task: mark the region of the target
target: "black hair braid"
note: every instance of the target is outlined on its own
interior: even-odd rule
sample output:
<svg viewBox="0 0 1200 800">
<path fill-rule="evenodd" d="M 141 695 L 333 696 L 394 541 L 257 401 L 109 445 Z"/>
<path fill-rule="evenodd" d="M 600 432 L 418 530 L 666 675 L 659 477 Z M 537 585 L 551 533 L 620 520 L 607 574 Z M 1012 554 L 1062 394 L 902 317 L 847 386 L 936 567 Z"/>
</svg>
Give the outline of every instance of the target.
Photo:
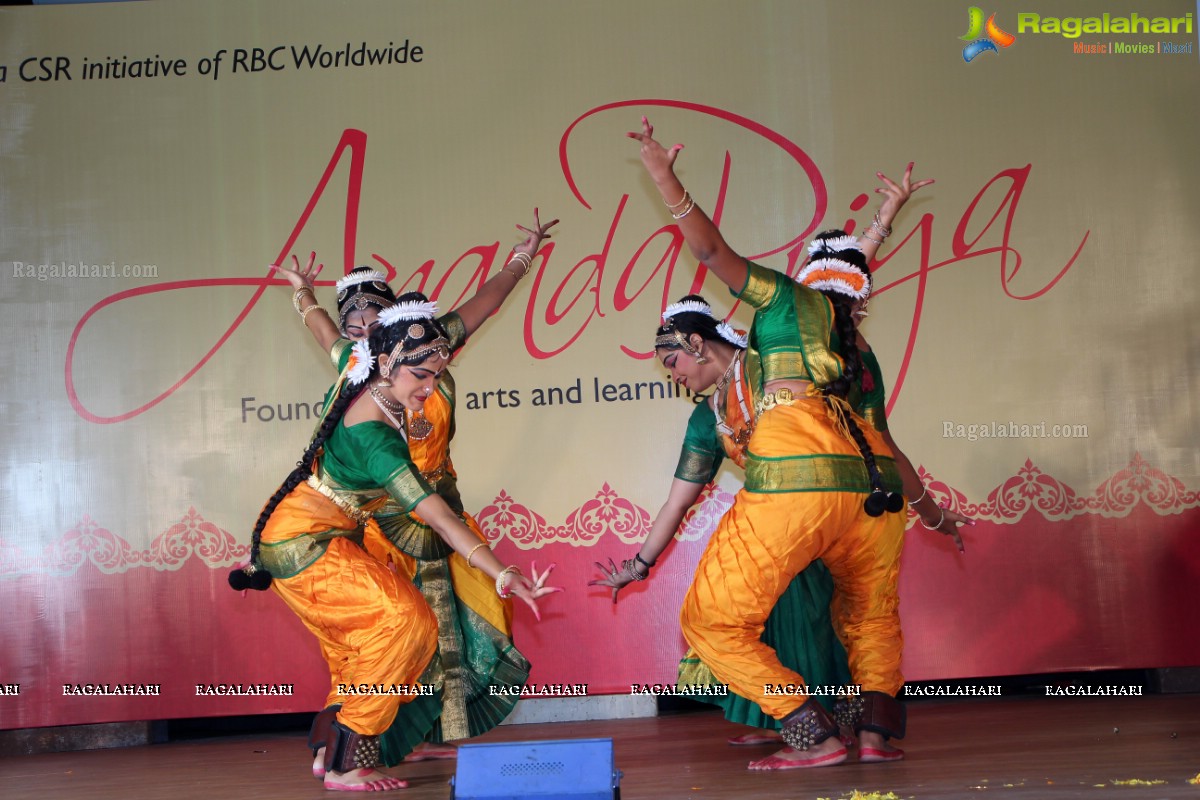
<svg viewBox="0 0 1200 800">
<path fill-rule="evenodd" d="M 296 466 L 264 506 L 259 516 L 252 534 L 249 565 L 256 567 L 251 574 L 240 568 L 231 571 L 228 578 L 231 588 L 238 591 L 249 589 L 260 591 L 268 589 L 272 579 L 270 572 L 257 564 L 259 558 L 261 535 L 269 519 L 281 501 L 312 474 L 312 465 L 318 453 L 344 415 L 350 403 L 363 391 L 367 383 L 356 386 L 345 385 L 331 406 L 329 411 Z"/>
<path fill-rule="evenodd" d="M 852 301 L 843 294 L 830 293 L 826 295 L 833 304 L 835 314 L 834 321 L 840 344 L 840 354 L 844 363 L 842 375 L 823 390 L 826 395 L 833 395 L 845 400 L 851 387 L 863 370 L 862 358 L 857 345 L 857 333 L 851 312 Z M 882 515 L 885 510 L 894 512 L 902 510 L 904 506 L 903 496 L 895 493 L 887 492 L 872 449 L 864 434 L 853 418 L 846 415 L 847 426 L 867 469 L 872 491 L 864 502 L 864 509 L 869 516 L 876 517 Z"/>
</svg>

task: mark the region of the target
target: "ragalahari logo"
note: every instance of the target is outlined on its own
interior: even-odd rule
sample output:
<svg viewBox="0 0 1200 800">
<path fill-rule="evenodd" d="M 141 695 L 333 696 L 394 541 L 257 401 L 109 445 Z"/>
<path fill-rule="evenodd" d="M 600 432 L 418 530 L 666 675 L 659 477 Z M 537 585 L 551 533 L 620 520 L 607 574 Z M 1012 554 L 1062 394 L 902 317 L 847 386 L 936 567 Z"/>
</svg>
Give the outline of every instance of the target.
<svg viewBox="0 0 1200 800">
<path fill-rule="evenodd" d="M 969 32 L 958 38 L 969 43 L 963 48 L 963 59 L 969 63 L 977 56 L 986 51 L 999 52 L 997 46 L 1006 48 L 1014 43 L 1015 37 L 1000 28 L 996 25 L 994 12 L 984 23 L 984 16 L 982 10 L 977 7 L 970 7 L 968 11 L 969 19 Z"/>
</svg>

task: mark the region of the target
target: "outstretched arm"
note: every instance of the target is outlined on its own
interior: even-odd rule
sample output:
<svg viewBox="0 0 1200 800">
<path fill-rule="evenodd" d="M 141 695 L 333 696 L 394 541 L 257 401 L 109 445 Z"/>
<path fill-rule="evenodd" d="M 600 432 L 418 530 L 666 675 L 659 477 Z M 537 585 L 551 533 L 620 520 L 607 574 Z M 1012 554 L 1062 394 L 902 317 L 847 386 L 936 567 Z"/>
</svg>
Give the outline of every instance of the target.
<svg viewBox="0 0 1200 800">
<path fill-rule="evenodd" d="M 270 267 L 287 279 L 296 291 L 293 300 L 307 327 L 323 351 L 328 352 L 334 343 L 340 336 L 340 332 L 327 311 L 321 307 L 315 297 L 314 286 L 314 279 L 323 267 L 323 263 L 313 266 L 316 258 L 314 250 L 310 255 L 307 265 L 301 269 L 296 254 L 291 256 L 293 264 L 292 269 L 282 265 L 270 265 Z"/>
<path fill-rule="evenodd" d="M 884 200 L 874 220 L 860 231 L 858 241 L 868 263 L 873 260 L 884 239 L 891 233 L 891 226 L 899 211 L 907 202 L 913 193 L 923 187 L 935 183 L 932 178 L 913 183 L 911 178 L 914 162 L 909 162 L 900 183 L 896 183 L 880 172 L 876 173 L 877 177 L 884 182 L 884 186 L 876 189 L 876 193 L 884 194 Z"/>
<path fill-rule="evenodd" d="M 525 241 L 515 247 L 509 260 L 500 271 L 483 285 L 476 294 L 456 309 L 469 335 L 475 332 L 503 303 L 515 288 L 518 282 L 528 273 L 532 259 L 536 255 L 543 240 L 550 238 L 549 229 L 558 223 L 556 219 L 542 225 L 535 207 L 533 228 L 517 225 L 518 229 L 527 234 Z"/>
<path fill-rule="evenodd" d="M 676 478 L 672 483 L 667 500 L 656 515 L 647 538 L 634 558 L 624 561 L 620 570 L 610 559 L 608 568 L 597 561 L 596 565 L 606 577 L 589 582 L 588 584 L 611 587 L 613 600 L 615 605 L 619 590 L 631 582 L 649 577 L 650 568 L 670 543 L 688 510 L 699 497 L 704 484 L 686 481 Z"/>
<path fill-rule="evenodd" d="M 917 472 L 908 458 L 900 449 L 888 431 L 884 431 L 881 436 L 891 449 L 902 481 L 904 496 L 911 498 L 908 505 L 919 517 L 923 526 L 928 530 L 935 530 L 952 537 L 960 553 L 966 552 L 958 527 L 961 524 L 974 525 L 974 521 L 956 512 L 940 507 L 927 492 Z"/>
<path fill-rule="evenodd" d="M 535 568 L 530 570 L 532 574 L 528 579 L 513 567 L 506 568 L 486 545 L 482 546 L 479 540 L 438 494 L 427 495 L 412 510 L 423 519 L 460 555 L 493 579 L 499 579 L 502 573 L 510 576 L 500 583 L 529 606 L 536 618 L 541 620 L 537 600 L 549 594 L 562 591 L 560 587 L 552 587 L 543 585 L 553 566 L 539 576 Z"/>
<path fill-rule="evenodd" d="M 724 283 L 734 291 L 741 291 L 745 285 L 748 269 L 745 259 L 730 248 L 717 227 L 686 191 L 674 172 L 674 163 L 684 145 L 677 144 L 668 149 L 653 138 L 653 127 L 643 115 L 641 132 L 631 132 L 626 135 L 641 143 L 640 155 L 643 164 L 675 220 L 693 256 L 710 270 Z"/>
</svg>

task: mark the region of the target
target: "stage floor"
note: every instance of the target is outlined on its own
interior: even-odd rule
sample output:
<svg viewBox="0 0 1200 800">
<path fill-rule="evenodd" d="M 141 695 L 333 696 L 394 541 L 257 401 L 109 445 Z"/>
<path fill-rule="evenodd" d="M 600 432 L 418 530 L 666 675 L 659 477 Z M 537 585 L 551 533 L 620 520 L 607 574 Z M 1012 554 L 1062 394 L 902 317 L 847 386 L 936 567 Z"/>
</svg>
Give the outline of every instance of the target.
<svg viewBox="0 0 1200 800">
<path fill-rule="evenodd" d="M 859 765 L 853 752 L 848 763 L 826 768 L 775 773 L 746 771 L 746 761 L 773 753 L 771 746 L 731 747 L 724 740 L 746 729 L 726 722 L 718 712 L 705 710 L 650 719 L 504 726 L 475 741 L 509 741 L 613 737 L 624 798 L 764 799 L 850 798 L 857 789 L 868 797 L 925 798 L 1200 798 L 1200 786 L 1187 783 L 1200 773 L 1200 695 L 1157 695 L 1142 697 L 1082 698 L 1019 697 L 954 701 L 926 700 L 909 703 L 907 760 L 898 763 Z M 0 796 L 8 800 L 185 800 L 219 798 L 269 800 L 345 797 L 325 791 L 310 775 L 303 734 L 222 737 L 144 747 L 0 759 Z M 446 797 L 455 761 L 403 765 L 391 771 L 410 781 L 410 788 L 389 794 L 414 800 Z"/>
</svg>

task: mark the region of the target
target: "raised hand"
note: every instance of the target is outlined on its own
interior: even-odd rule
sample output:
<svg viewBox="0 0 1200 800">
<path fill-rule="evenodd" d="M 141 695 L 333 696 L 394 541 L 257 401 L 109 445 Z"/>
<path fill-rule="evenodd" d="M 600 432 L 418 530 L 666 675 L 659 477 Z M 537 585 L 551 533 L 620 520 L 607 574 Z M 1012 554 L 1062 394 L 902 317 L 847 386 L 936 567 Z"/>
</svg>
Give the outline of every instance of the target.
<svg viewBox="0 0 1200 800">
<path fill-rule="evenodd" d="M 315 266 L 316 256 L 315 251 L 310 254 L 306 267 L 301 268 L 297 257 L 294 253 L 291 258 L 293 264 L 291 268 L 281 265 L 272 264 L 268 267 L 282 275 L 297 290 L 304 288 L 313 289 L 316 277 L 323 268 L 323 263 Z"/>
<path fill-rule="evenodd" d="M 534 221 L 532 229 L 519 224 L 515 227 L 528 236 L 525 241 L 513 248 L 513 252 L 521 252 L 531 257 L 537 253 L 543 240 L 551 237 L 549 230 L 559 222 L 558 218 L 544 224 L 540 222 L 539 210 L 534 208 Z"/>
<path fill-rule="evenodd" d="M 645 116 L 642 116 L 642 132 L 630 132 L 625 135 L 636 140 L 641 143 L 640 156 L 643 164 L 647 171 L 657 184 L 663 179 L 673 176 L 673 165 L 679 153 L 683 148 L 683 144 L 676 144 L 669 148 L 664 148 L 653 136 L 654 129 Z"/>
<path fill-rule="evenodd" d="M 900 182 L 895 182 L 880 172 L 876 173 L 878 178 L 883 181 L 884 186 L 878 188 L 874 191 L 885 196 L 879 212 L 880 220 L 884 226 L 890 226 L 896 215 L 914 192 L 935 182 L 932 178 L 913 182 L 911 176 L 915 162 L 910 162 L 907 167 Z"/>
</svg>

